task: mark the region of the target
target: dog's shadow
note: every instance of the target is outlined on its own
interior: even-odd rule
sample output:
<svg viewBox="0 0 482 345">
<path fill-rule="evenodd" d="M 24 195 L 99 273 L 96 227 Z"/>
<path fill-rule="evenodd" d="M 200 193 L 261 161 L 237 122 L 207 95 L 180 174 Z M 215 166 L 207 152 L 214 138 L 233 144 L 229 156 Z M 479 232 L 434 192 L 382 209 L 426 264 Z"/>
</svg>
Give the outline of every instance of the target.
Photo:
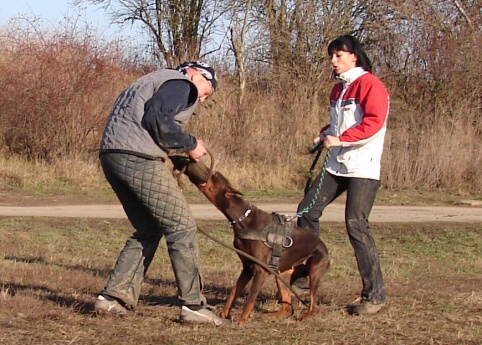
<svg viewBox="0 0 482 345">
<path fill-rule="evenodd" d="M 214 284 L 205 284 L 203 291 L 204 294 L 207 299 L 208 304 L 215 307 L 223 307 L 231 292 L 232 286 L 229 287 L 221 286 Z M 146 303 L 154 305 L 182 306 L 177 296 L 171 295 L 141 295 L 140 299 Z M 175 292 L 176 286 L 175 281 L 169 281 L 161 279 L 147 278 L 143 282 L 155 286 L 171 286 Z M 271 294 L 260 293 L 257 299 L 260 304 L 264 304 L 271 300 L 279 298 L 278 296 L 274 296 Z M 244 300 L 248 294 L 247 288 L 241 294 L 235 304 L 241 308 L 244 304 Z M 255 307 L 259 312 L 260 308 Z"/>
</svg>

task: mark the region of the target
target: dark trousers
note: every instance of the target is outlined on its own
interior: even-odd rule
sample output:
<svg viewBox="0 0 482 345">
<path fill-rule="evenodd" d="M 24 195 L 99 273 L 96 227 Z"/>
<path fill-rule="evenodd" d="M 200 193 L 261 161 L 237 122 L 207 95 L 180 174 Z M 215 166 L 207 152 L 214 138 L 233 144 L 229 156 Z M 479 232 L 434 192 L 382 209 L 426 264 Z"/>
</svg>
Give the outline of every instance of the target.
<svg viewBox="0 0 482 345">
<path fill-rule="evenodd" d="M 345 222 L 348 235 L 354 251 L 363 287 L 361 295 L 362 300 L 378 303 L 384 302 L 386 298 L 382 273 L 377 249 L 373 237 L 370 232 L 368 218 L 372 209 L 379 186 L 379 181 L 371 179 L 335 176 L 326 171 L 320 185 L 321 174 L 314 180 L 298 207 L 298 226 L 306 227 L 319 234 L 319 220 L 325 207 L 346 191 L 347 195 L 345 209 Z"/>
<path fill-rule="evenodd" d="M 165 237 L 170 258 L 178 289 L 178 296 L 183 304 L 199 305 L 204 297 L 201 292 L 202 284 L 198 261 L 197 226 L 195 220 L 181 191 L 169 168 L 161 160 L 150 160 L 128 154 L 118 153 L 101 154 L 101 162 L 106 178 L 115 192 L 121 203 L 127 216 L 135 230 L 124 246 L 111 273 L 107 284 L 102 293 L 122 300 L 126 305 L 133 307 L 137 304 L 143 279 L 146 272 L 153 259 L 161 238 Z"/>
</svg>

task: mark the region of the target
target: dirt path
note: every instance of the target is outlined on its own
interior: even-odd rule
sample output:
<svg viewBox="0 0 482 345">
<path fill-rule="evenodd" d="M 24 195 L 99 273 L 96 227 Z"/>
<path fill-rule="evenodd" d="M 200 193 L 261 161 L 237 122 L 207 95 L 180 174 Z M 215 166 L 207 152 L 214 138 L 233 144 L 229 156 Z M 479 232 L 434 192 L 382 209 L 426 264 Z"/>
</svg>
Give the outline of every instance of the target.
<svg viewBox="0 0 482 345">
<path fill-rule="evenodd" d="M 456 206 L 452 207 L 442 206 L 375 206 L 370 217 L 370 222 L 461 222 L 480 223 L 482 227 L 482 208 L 474 207 L 462 207 Z M 125 218 L 125 213 L 120 205 L 99 204 L 101 205 L 65 205 L 43 206 L 0 206 L 0 216 L 24 216 L 47 217 L 75 217 L 108 218 Z M 190 205 L 196 219 L 217 219 L 221 220 L 226 219 L 213 205 L 203 203 Z M 255 205 L 261 209 L 268 212 L 276 212 L 293 216 L 296 214 L 296 209 L 297 205 L 293 203 L 260 203 Z M 323 215 L 323 221 L 344 221 L 344 205 L 340 204 L 333 204 L 328 206 Z"/>
</svg>

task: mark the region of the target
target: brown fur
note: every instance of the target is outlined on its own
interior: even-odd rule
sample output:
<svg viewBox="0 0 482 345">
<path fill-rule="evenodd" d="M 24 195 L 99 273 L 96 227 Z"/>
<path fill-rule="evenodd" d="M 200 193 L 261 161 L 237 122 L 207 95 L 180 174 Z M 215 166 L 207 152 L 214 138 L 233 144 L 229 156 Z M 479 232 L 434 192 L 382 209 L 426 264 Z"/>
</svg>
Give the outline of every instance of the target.
<svg viewBox="0 0 482 345">
<path fill-rule="evenodd" d="M 329 267 L 328 251 L 325 245 L 314 232 L 307 229 L 294 226 L 291 236 L 293 240 L 293 245 L 283 250 L 279 265 L 280 276 L 286 281 L 290 283 L 300 277 L 309 275 L 310 285 L 310 304 L 307 311 L 298 319 L 302 320 L 312 315 L 315 303 L 315 295 L 321 279 Z M 238 221 L 240 217 L 244 215 L 249 206 L 248 202 L 242 199 L 242 193 L 232 187 L 227 179 L 220 172 L 215 172 L 205 185 L 197 185 L 201 192 L 233 223 L 233 229 L 242 228 L 252 230 L 261 231 L 273 221 L 273 217 L 271 213 L 264 212 L 253 205 L 251 213 L 245 219 Z M 239 255 L 243 266 L 242 271 L 233 289 L 221 314 L 225 318 L 230 318 L 230 314 L 236 300 L 252 278 L 251 287 L 242 314 L 236 323 L 242 323 L 247 321 L 254 307 L 257 296 L 265 280 L 269 273 L 264 269 L 244 256 Z M 256 258 L 262 262 L 268 264 L 272 250 L 261 241 L 241 239 L 234 236 L 234 247 Z M 282 308 L 277 312 L 270 316 L 283 317 L 291 316 L 293 312 L 291 297 L 291 290 L 276 278 L 276 282 L 282 302 Z"/>
</svg>

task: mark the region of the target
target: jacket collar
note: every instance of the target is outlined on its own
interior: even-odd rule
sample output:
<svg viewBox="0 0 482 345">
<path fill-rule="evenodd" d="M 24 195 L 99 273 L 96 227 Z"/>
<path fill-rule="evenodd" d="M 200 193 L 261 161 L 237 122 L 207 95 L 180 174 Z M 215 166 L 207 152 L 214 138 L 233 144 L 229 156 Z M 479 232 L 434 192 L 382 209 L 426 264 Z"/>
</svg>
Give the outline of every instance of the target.
<svg viewBox="0 0 482 345">
<path fill-rule="evenodd" d="M 339 80 L 345 84 L 350 85 L 350 84 L 361 76 L 367 73 L 362 67 L 355 67 L 341 74 L 337 77 Z"/>
</svg>

